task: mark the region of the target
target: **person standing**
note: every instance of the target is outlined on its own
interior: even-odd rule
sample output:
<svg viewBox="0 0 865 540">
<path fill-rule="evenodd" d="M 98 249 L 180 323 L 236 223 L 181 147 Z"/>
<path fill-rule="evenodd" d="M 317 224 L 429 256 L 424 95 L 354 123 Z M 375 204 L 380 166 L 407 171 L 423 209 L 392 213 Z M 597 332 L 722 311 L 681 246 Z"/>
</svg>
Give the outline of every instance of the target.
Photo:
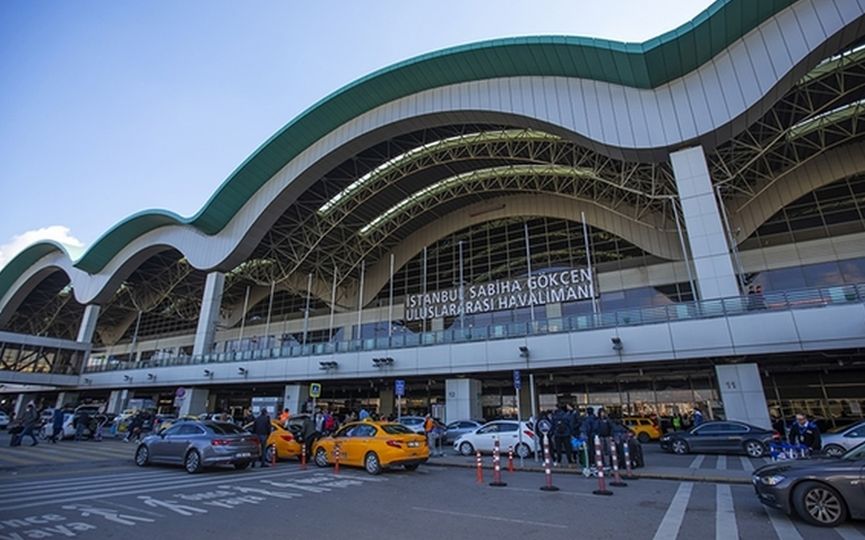
<svg viewBox="0 0 865 540">
<path fill-rule="evenodd" d="M 596 428 L 596 433 L 599 438 L 601 447 L 602 461 L 606 462 L 607 459 L 611 460 L 609 449 L 609 439 L 613 434 L 613 425 L 605 409 L 599 407 Z"/>
<path fill-rule="evenodd" d="M 434 455 L 435 445 L 435 433 L 434 435 L 435 423 L 429 413 L 425 415 L 424 426 L 424 430 L 427 440 L 428 447 L 430 452 L 430 455 Z"/>
<path fill-rule="evenodd" d="M 703 413 L 701 411 L 699 407 L 694 407 L 693 411 L 692 420 L 692 424 L 694 428 L 702 424 L 704 421 Z"/>
<path fill-rule="evenodd" d="M 58 436 L 62 441 L 63 435 L 63 426 L 65 415 L 63 409 L 59 408 L 55 408 L 52 419 L 52 434 L 50 438 L 52 443 L 57 443 Z"/>
<path fill-rule="evenodd" d="M 809 421 L 803 413 L 798 413 L 788 432 L 788 439 L 790 444 L 806 446 L 809 451 L 815 452 L 820 450 L 821 446 L 821 436 L 818 426 L 813 421 Z"/>
<path fill-rule="evenodd" d="M 281 426 L 286 427 L 290 418 L 290 412 L 288 408 L 284 408 L 282 412 L 280 414 L 278 418 L 278 420 Z"/>
<path fill-rule="evenodd" d="M 573 460 L 571 446 L 571 434 L 569 419 L 564 406 L 562 406 L 553 414 L 554 460 L 554 466 L 562 465 L 567 458 L 568 463 L 572 464 Z"/>
<path fill-rule="evenodd" d="M 37 413 L 33 402 L 29 402 L 22 417 L 22 422 L 23 430 L 20 435 L 20 440 L 23 442 L 24 437 L 28 436 L 31 438 L 32 442 L 30 446 L 34 446 L 38 444 L 38 442 L 33 432 L 36 427 L 39 417 Z"/>
<path fill-rule="evenodd" d="M 255 419 L 253 423 L 253 433 L 258 437 L 261 447 L 261 467 L 267 467 L 271 465 L 267 461 L 266 451 L 267 447 L 267 442 L 272 428 L 270 418 L 266 407 L 262 407 L 259 414 Z"/>
</svg>

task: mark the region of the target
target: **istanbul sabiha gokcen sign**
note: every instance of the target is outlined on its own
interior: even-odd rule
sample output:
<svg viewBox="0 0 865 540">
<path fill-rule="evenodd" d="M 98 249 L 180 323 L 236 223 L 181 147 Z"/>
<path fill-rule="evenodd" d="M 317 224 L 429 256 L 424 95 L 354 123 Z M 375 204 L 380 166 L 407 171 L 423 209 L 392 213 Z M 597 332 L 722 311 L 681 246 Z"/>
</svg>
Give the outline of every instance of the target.
<svg viewBox="0 0 865 540">
<path fill-rule="evenodd" d="M 461 294 L 460 287 L 419 294 L 408 295 L 405 300 L 405 320 L 409 321 L 439 318 L 449 316 L 459 316 L 462 309 L 466 315 L 495 311 L 510 310 L 532 306 L 591 299 L 596 295 L 591 272 L 585 268 L 537 274 L 527 278 L 499 280 L 482 284 L 465 285 Z"/>
</svg>

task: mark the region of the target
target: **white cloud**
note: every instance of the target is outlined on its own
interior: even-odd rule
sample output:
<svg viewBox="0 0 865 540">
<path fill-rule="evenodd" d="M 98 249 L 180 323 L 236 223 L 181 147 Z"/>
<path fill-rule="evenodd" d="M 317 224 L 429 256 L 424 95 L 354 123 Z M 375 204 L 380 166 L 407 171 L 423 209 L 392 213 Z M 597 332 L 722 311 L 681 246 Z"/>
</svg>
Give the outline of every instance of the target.
<svg viewBox="0 0 865 540">
<path fill-rule="evenodd" d="M 69 227 L 58 225 L 50 226 L 28 231 L 14 236 L 7 242 L 0 246 L 0 270 L 20 252 L 33 243 L 44 240 L 53 240 L 69 246 L 78 247 L 83 247 L 83 243 L 72 235 Z"/>
</svg>

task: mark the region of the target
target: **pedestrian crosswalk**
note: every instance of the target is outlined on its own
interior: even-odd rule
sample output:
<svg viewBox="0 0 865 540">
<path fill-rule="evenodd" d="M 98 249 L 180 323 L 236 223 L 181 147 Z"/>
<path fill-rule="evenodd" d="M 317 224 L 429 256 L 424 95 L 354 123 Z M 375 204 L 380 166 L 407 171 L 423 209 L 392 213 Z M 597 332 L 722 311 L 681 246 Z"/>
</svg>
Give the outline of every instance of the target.
<svg viewBox="0 0 865 540">
<path fill-rule="evenodd" d="M 0 469 L 44 465 L 56 465 L 93 462 L 102 462 L 110 460 L 132 460 L 134 445 L 126 444 L 119 440 L 87 441 L 63 441 L 53 444 L 47 441 L 41 441 L 37 446 L 29 446 L 26 442 L 23 446 L 9 447 L 7 436 L 0 447 Z"/>
</svg>

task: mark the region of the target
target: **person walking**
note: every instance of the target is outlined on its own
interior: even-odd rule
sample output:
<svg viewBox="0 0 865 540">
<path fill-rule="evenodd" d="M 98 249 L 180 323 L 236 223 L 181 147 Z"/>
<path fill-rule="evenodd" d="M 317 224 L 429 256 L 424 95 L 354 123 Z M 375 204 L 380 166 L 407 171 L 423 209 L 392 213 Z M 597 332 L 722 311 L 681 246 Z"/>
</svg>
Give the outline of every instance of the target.
<svg viewBox="0 0 865 540">
<path fill-rule="evenodd" d="M 134 414 L 129 423 L 127 429 L 127 434 L 125 438 L 124 437 L 124 442 L 129 442 L 133 440 L 137 441 L 140 440 L 141 431 L 143 424 L 143 419 L 140 411 Z"/>
<path fill-rule="evenodd" d="M 63 436 L 63 425 L 65 417 L 65 414 L 62 408 L 55 408 L 52 419 L 52 434 L 50 438 L 51 442 L 56 444 L 58 437 L 62 440 Z"/>
<path fill-rule="evenodd" d="M 290 412 L 288 408 L 284 408 L 282 412 L 280 414 L 278 418 L 278 420 L 281 426 L 286 427 L 287 427 L 289 419 L 290 419 Z"/>
<path fill-rule="evenodd" d="M 599 437 L 601 446 L 602 462 L 607 462 L 608 459 L 611 463 L 612 458 L 609 451 L 609 439 L 613 434 L 613 426 L 612 422 L 609 418 L 606 410 L 602 408 L 599 408 L 596 426 L 596 433 Z"/>
<path fill-rule="evenodd" d="M 692 424 L 694 428 L 702 424 L 704 421 L 703 413 L 701 411 L 699 407 L 694 407 L 692 417 Z"/>
<path fill-rule="evenodd" d="M 38 423 L 39 417 L 34 405 L 31 401 L 27 406 L 22 418 L 22 423 L 23 429 L 20 435 L 20 441 L 23 441 L 24 437 L 30 436 L 32 442 L 30 446 L 34 446 L 39 443 L 34 434 L 34 431 Z"/>
<path fill-rule="evenodd" d="M 788 437 L 790 444 L 806 446 L 809 452 L 818 452 L 821 448 L 821 437 L 819 429 L 815 422 L 809 421 L 803 413 L 798 413 L 789 430 Z"/>
<path fill-rule="evenodd" d="M 425 415 L 424 426 L 424 430 L 427 440 L 430 455 L 434 455 L 435 449 L 435 423 L 430 414 L 429 413 Z"/>
<path fill-rule="evenodd" d="M 271 465 L 267 461 L 266 451 L 267 447 L 267 442 L 272 428 L 270 418 L 266 407 L 262 407 L 259 414 L 255 419 L 253 423 L 253 433 L 258 437 L 261 447 L 261 467 L 267 467 Z"/>
</svg>

